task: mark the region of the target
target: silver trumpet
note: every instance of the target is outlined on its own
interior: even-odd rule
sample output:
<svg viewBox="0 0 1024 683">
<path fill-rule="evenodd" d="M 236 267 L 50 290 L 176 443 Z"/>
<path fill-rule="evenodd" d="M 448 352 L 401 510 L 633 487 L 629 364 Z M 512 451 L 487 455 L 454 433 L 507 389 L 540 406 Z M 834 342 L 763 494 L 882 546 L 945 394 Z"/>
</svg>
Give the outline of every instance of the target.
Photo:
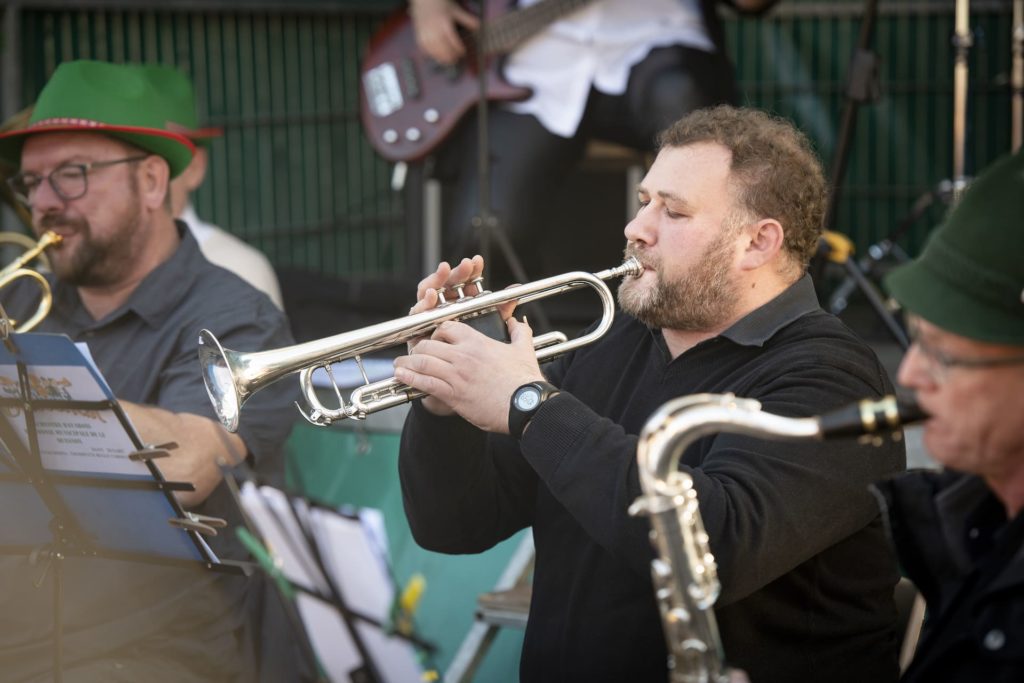
<svg viewBox="0 0 1024 683">
<path fill-rule="evenodd" d="M 452 287 L 455 299 L 447 302 L 442 294 L 440 305 L 430 310 L 321 339 L 272 350 L 245 353 L 223 348 L 210 331 L 202 330 L 199 337 L 199 356 L 206 388 L 221 423 L 230 431 L 237 431 L 241 407 L 248 398 L 264 387 L 290 374 L 300 372 L 300 388 L 311 410 L 303 416 L 314 425 L 325 426 L 343 418 L 364 419 L 368 414 L 410 401 L 424 395 L 393 378 L 373 383 L 369 383 L 361 362 L 361 355 L 406 343 L 429 334 L 445 321 L 466 320 L 492 312 L 502 305 L 515 301 L 521 304 L 587 286 L 593 287 L 600 299 L 603 308 L 601 322 L 589 333 L 570 341 L 561 331 L 540 335 L 534 339 L 538 360 L 542 362 L 589 344 L 601 337 L 610 328 L 614 315 L 614 299 L 604 280 L 622 277 L 637 277 L 644 271 L 639 262 L 631 257 L 620 266 L 596 273 L 572 272 L 493 292 L 484 291 L 481 279 Z M 366 383 L 353 391 L 347 404 L 330 370 L 331 364 L 351 359 L 357 363 Z M 333 385 L 340 407 L 329 408 L 321 404 L 312 381 L 313 372 L 324 367 Z M 479 294 L 468 297 L 463 291 L 470 284 L 475 285 Z"/>
<path fill-rule="evenodd" d="M 758 400 L 737 398 L 730 394 L 699 394 L 681 397 L 664 404 L 647 420 L 639 438 L 637 458 L 642 495 L 629 509 L 630 514 L 651 516 L 651 539 L 659 556 L 652 561 L 652 577 L 668 645 L 670 683 L 725 683 L 728 679 L 718 628 L 712 608 L 720 592 L 716 563 L 710 549 L 691 475 L 678 470 L 679 460 L 688 446 L 704 436 L 723 431 L 775 439 L 820 439 L 843 436 L 861 436 L 880 444 L 883 432 L 891 432 L 894 439 L 901 437 L 900 427 L 925 416 L 913 402 L 899 402 L 891 395 L 876 401 L 866 400 L 818 417 L 790 418 L 762 412 Z"/>
</svg>

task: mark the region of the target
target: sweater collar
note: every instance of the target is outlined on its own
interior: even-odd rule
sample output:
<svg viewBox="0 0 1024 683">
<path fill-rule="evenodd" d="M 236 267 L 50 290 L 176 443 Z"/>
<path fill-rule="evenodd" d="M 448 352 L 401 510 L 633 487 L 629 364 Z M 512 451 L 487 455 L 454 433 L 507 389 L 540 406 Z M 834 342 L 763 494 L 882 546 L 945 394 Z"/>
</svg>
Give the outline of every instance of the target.
<svg viewBox="0 0 1024 683">
<path fill-rule="evenodd" d="M 752 311 L 721 333 L 721 335 L 739 345 L 761 347 L 780 330 L 806 314 L 819 310 L 819 304 L 812 280 L 808 273 L 803 276 L 770 301 Z"/>
</svg>

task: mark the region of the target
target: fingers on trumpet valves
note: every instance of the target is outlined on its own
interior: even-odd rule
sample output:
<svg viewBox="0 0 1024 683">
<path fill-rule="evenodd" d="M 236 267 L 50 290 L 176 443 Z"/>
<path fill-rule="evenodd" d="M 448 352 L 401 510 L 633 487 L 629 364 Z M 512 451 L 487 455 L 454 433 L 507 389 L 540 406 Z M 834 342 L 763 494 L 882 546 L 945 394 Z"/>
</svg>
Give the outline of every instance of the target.
<svg viewBox="0 0 1024 683">
<path fill-rule="evenodd" d="M 461 301 L 476 296 L 485 292 L 483 285 L 483 277 L 478 277 L 470 281 L 452 284 L 437 290 L 438 305 L 443 305 L 450 302 Z"/>
</svg>

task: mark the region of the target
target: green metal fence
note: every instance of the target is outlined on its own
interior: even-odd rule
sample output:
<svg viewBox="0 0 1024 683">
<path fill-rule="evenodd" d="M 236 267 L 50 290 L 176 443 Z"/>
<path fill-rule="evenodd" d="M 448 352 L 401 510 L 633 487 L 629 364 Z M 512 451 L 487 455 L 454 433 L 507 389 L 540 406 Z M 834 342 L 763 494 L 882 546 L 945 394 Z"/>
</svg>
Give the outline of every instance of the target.
<svg viewBox="0 0 1024 683">
<path fill-rule="evenodd" d="M 4 72 L 21 80 L 17 89 L 4 85 L 4 112 L 32 101 L 55 66 L 63 60 L 86 57 L 119 61 L 156 61 L 175 64 L 194 76 L 204 120 L 225 127 L 225 135 L 213 143 L 211 175 L 197 197 L 198 213 L 265 250 L 277 267 L 296 267 L 331 276 L 408 274 L 419 269 L 418 216 L 409 216 L 403 198 L 390 187 L 391 168 L 375 156 L 363 137 L 358 120 L 358 61 L 377 23 L 395 2 L 195 2 L 168 0 L 160 12 L 141 2 L 8 2 L 8 13 L 17 23 L 5 29 Z M 836 224 L 862 248 L 888 234 L 911 207 L 916 197 L 950 176 L 952 140 L 953 0 L 911 0 L 881 3 L 874 46 L 881 59 L 882 99 L 861 109 Z M 849 61 L 856 43 L 864 2 L 845 0 L 828 3 L 784 0 L 768 16 L 752 19 L 727 18 L 727 33 L 745 101 L 793 119 L 810 134 L 827 164 L 834 152 Z M 1007 1 L 973 0 L 971 20 L 976 42 L 970 53 L 969 172 L 978 170 L 1009 148 L 1010 9 Z M 904 242 L 913 253 L 942 211 L 935 207 Z"/>
<path fill-rule="evenodd" d="M 159 11 L 129 8 L 83 9 L 34 8 L 30 2 L 20 8 L 20 104 L 31 103 L 57 64 L 65 60 L 87 58 L 123 62 L 159 62 L 176 65 L 194 78 L 202 122 L 223 127 L 226 133 L 210 145 L 210 174 L 195 198 L 198 214 L 265 250 L 277 267 L 295 267 L 330 275 L 385 275 L 404 272 L 411 262 L 419 264 L 406 228 L 402 196 L 390 189 L 390 168 L 366 145 L 358 120 L 358 62 L 382 10 L 378 7 L 339 9 L 336 3 L 296 10 L 284 2 L 271 9 L 246 10 L 246 3 L 233 3 L 243 9 L 212 11 Z"/>
<path fill-rule="evenodd" d="M 861 249 L 887 235 L 909 211 L 916 198 L 952 175 L 953 1 L 881 2 L 872 50 L 880 57 L 881 99 L 860 109 L 850 154 L 846 180 L 836 214 L 836 228 L 850 235 Z M 864 2 L 823 2 L 786 0 L 767 18 L 728 21 L 728 37 L 746 103 L 773 111 L 797 122 L 814 140 L 823 159 L 829 162 L 835 151 L 850 58 L 856 47 Z M 971 1 L 971 25 L 975 42 L 969 53 L 969 100 L 966 145 L 969 176 L 1010 149 L 1010 3 Z M 912 252 L 919 249 L 928 230 L 940 217 L 945 208 L 937 205 L 919 221 L 904 243 Z"/>
</svg>

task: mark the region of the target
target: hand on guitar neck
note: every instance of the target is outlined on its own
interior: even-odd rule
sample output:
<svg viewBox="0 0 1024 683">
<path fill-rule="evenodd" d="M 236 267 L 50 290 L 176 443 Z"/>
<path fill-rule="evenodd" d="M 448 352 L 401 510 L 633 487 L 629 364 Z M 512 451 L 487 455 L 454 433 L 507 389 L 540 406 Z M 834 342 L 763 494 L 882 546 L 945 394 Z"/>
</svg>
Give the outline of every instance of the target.
<svg viewBox="0 0 1024 683">
<path fill-rule="evenodd" d="M 450 65 L 455 63 L 466 54 L 466 47 L 458 32 L 459 26 L 471 31 L 476 31 L 479 27 L 479 18 L 452 0 L 410 0 L 409 14 L 412 20 L 418 47 L 428 56 L 440 64 Z"/>
</svg>

